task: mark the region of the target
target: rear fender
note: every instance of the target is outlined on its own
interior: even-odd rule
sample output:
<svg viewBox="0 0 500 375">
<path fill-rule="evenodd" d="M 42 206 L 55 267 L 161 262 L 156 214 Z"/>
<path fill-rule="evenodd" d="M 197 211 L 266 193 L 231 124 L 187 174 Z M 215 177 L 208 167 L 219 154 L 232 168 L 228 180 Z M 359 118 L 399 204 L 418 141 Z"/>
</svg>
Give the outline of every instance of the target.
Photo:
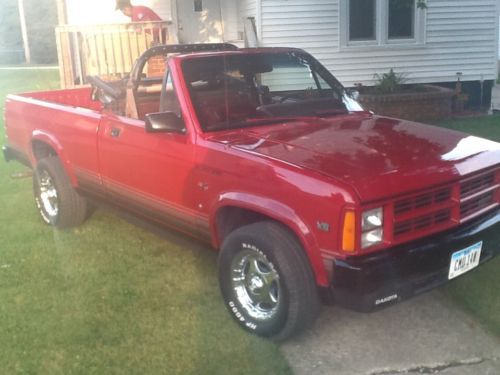
<svg viewBox="0 0 500 375">
<path fill-rule="evenodd" d="M 318 245 L 313 233 L 297 214 L 293 209 L 277 201 L 263 197 L 241 192 L 229 192 L 220 195 L 216 205 L 212 211 L 212 216 L 210 222 L 210 228 L 214 247 L 220 248 L 222 242 L 218 234 L 216 217 L 219 210 L 225 207 L 235 207 L 253 211 L 276 221 L 282 224 L 292 231 L 296 236 L 304 249 L 309 260 L 318 285 L 325 286 L 329 286 L 328 276 L 321 258 Z"/>
<path fill-rule="evenodd" d="M 63 147 L 57 139 L 52 134 L 45 132 L 41 130 L 34 130 L 32 134 L 32 140 L 31 144 L 29 157 L 31 162 L 34 167 L 37 163 L 36 155 L 34 153 L 34 142 L 36 141 L 44 143 L 51 147 L 55 151 L 63 166 L 73 186 L 77 186 L 77 181 L 72 164 L 67 156 Z"/>
</svg>

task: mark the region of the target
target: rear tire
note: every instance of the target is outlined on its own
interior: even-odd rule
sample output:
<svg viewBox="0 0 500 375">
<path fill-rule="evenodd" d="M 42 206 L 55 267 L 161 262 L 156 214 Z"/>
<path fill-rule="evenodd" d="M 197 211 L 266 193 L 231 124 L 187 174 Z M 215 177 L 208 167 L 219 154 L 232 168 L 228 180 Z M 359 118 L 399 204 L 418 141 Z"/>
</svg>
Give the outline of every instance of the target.
<svg viewBox="0 0 500 375">
<path fill-rule="evenodd" d="M 39 161 L 35 169 L 33 176 L 33 187 L 36 204 L 43 221 L 49 225 L 62 229 L 73 227 L 82 224 L 88 216 L 89 210 L 86 199 L 79 195 L 73 186 L 60 161 L 57 157 L 47 157 Z"/>
<path fill-rule="evenodd" d="M 260 222 L 242 227 L 229 234 L 223 243 L 218 264 L 220 287 L 228 310 L 237 323 L 249 332 L 279 341 L 286 339 L 309 327 L 317 317 L 320 305 L 314 276 L 307 257 L 296 237 L 286 228 L 276 222 Z"/>
</svg>

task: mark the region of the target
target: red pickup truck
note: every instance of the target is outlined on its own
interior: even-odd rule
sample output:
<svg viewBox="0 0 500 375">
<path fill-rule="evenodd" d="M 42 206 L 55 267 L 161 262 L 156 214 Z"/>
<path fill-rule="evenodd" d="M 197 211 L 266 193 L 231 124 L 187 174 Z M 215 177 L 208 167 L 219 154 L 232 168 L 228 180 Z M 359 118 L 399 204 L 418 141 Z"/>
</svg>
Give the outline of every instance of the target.
<svg viewBox="0 0 500 375">
<path fill-rule="evenodd" d="M 218 268 L 221 291 L 231 316 L 245 329 L 263 336 L 281 340 L 307 327 L 315 320 L 321 298 L 362 311 L 372 311 L 428 290 L 472 269 L 500 252 L 500 143 L 453 131 L 364 112 L 350 93 L 318 61 L 302 50 L 285 48 L 240 49 L 228 44 L 156 46 L 141 55 L 128 78 L 112 84 L 90 76 L 93 87 L 12 95 L 7 98 L 5 118 L 8 143 L 3 149 L 6 160 L 17 159 L 33 168 L 34 199 L 45 223 L 62 229 L 80 224 L 87 218 L 89 202 L 103 200 L 161 224 L 179 230 L 206 241 L 220 251 Z M 145 73 L 148 62 L 159 57 L 165 60 L 165 73 L 160 77 L 148 77 Z"/>
</svg>

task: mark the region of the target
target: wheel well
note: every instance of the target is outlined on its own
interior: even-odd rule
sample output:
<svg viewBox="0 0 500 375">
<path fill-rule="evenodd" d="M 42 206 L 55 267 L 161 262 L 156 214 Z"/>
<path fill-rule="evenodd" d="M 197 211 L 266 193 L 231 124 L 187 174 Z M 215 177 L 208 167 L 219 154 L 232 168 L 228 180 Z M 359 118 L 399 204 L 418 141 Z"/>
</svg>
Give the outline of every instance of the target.
<svg viewBox="0 0 500 375">
<path fill-rule="evenodd" d="M 218 212 L 216 218 L 216 224 L 218 240 L 220 245 L 228 235 L 235 230 L 243 226 L 263 221 L 277 221 L 273 218 L 255 211 L 238 207 L 223 207 Z M 280 223 L 295 236 L 296 236 L 295 232 L 282 223 Z"/>
<path fill-rule="evenodd" d="M 316 272 L 312 266 L 310 257 L 305 245 L 294 230 L 289 226 L 271 217 L 252 210 L 231 206 L 222 208 L 217 212 L 216 219 L 216 225 L 217 237 L 219 248 L 228 235 L 235 230 L 243 226 L 252 224 L 257 222 L 268 221 L 272 221 L 278 223 L 282 228 L 290 233 L 297 241 L 300 245 L 308 261 L 316 278 Z"/>
<path fill-rule="evenodd" d="M 44 142 L 35 140 L 32 145 L 33 149 L 33 154 L 35 157 L 37 161 L 44 158 L 52 156 L 57 156 L 57 153 L 51 146 Z"/>
<path fill-rule="evenodd" d="M 272 218 L 254 211 L 238 207 L 222 207 L 217 214 L 216 219 L 217 232 L 219 243 L 222 243 L 227 236 L 228 235 L 235 230 L 243 226 L 251 224 L 256 222 L 268 220 L 272 220 Z"/>
</svg>

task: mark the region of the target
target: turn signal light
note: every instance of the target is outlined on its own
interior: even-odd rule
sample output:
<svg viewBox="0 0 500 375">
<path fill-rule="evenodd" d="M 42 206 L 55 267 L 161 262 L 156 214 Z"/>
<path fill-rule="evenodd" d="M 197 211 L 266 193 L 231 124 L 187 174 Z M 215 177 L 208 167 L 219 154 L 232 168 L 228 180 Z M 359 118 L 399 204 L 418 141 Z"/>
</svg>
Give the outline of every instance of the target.
<svg viewBox="0 0 500 375">
<path fill-rule="evenodd" d="M 343 229 L 342 246 L 342 250 L 346 252 L 355 252 L 355 226 L 356 224 L 354 211 L 346 211 L 344 218 Z"/>
</svg>

